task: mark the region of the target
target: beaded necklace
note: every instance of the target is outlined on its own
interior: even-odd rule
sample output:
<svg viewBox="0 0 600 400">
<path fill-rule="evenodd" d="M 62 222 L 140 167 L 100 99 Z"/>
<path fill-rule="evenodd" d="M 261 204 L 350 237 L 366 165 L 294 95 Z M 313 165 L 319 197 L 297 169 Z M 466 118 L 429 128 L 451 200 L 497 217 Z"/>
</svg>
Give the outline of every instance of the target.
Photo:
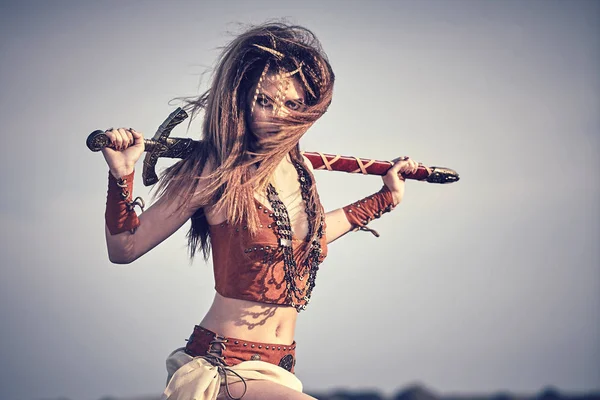
<svg viewBox="0 0 600 400">
<path fill-rule="evenodd" d="M 322 261 L 322 250 L 320 241 L 323 236 L 324 217 L 322 213 L 317 228 L 317 234 L 310 244 L 308 256 L 302 266 L 298 266 L 293 254 L 291 223 L 287 209 L 282 201 L 273 185 L 269 183 L 267 187 L 267 198 L 271 204 L 278 237 L 279 246 L 283 254 L 283 265 L 287 290 L 287 299 L 298 312 L 305 310 L 310 300 L 320 262 Z M 310 176 L 299 163 L 293 162 L 298 174 L 302 199 L 307 206 L 312 182 Z M 314 232 L 314 226 L 310 222 L 317 214 L 317 204 L 311 209 L 306 207 L 305 211 L 309 222 L 309 232 L 303 242 L 312 237 Z M 296 285 L 296 279 L 302 281 L 307 277 L 307 284 L 303 290 Z M 304 304 L 296 304 L 304 301 Z"/>
</svg>

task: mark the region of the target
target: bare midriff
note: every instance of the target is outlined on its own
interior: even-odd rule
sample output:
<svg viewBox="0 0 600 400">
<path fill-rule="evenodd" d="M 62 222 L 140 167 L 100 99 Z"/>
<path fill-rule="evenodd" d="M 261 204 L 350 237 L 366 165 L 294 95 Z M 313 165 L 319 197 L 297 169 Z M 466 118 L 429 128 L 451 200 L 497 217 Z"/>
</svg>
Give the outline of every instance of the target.
<svg viewBox="0 0 600 400">
<path fill-rule="evenodd" d="M 265 304 L 244 300 L 228 298 L 216 293 L 212 305 L 200 325 L 205 328 L 226 337 L 242 339 L 250 341 L 278 344 L 289 344 L 293 343 L 297 314 L 296 308 L 287 305 Z"/>
</svg>

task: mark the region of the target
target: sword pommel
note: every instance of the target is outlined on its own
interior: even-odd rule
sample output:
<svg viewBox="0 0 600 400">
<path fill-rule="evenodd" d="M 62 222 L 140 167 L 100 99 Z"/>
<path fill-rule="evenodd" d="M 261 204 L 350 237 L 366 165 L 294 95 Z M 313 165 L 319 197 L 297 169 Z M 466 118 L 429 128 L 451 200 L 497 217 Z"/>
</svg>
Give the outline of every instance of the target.
<svg viewBox="0 0 600 400">
<path fill-rule="evenodd" d="M 426 179 L 427 182 L 432 183 L 436 183 L 443 184 L 456 182 L 460 179 L 457 172 L 449 168 L 430 166 L 431 172 Z"/>
<path fill-rule="evenodd" d="M 94 152 L 100 151 L 102 148 L 109 147 L 111 143 L 108 137 L 104 132 L 105 131 L 97 130 L 90 134 L 86 140 L 86 144 L 89 149 Z"/>
</svg>

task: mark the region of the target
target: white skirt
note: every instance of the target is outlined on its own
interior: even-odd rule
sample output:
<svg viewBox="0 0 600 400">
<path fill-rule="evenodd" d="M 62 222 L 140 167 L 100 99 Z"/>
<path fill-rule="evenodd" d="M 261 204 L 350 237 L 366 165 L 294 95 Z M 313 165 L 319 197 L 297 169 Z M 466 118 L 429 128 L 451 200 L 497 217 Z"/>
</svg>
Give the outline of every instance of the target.
<svg viewBox="0 0 600 400">
<path fill-rule="evenodd" d="M 183 347 L 177 349 L 170 354 L 166 361 L 168 375 L 166 388 L 160 400 L 216 400 L 221 386 L 225 384 L 225 380 L 223 374 L 227 374 L 227 383 L 241 382 L 241 376 L 245 381 L 256 380 L 265 380 L 274 382 L 302 392 L 302 383 L 294 374 L 276 365 L 262 361 L 246 361 L 231 367 L 221 368 L 212 364 L 203 357 L 193 357 L 185 353 Z"/>
</svg>

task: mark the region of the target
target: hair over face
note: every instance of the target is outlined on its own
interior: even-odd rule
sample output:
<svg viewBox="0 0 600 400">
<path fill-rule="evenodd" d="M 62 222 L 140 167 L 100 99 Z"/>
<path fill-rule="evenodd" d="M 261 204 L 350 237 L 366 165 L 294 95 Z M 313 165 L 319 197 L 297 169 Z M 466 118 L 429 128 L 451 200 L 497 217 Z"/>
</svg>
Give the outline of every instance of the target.
<svg viewBox="0 0 600 400">
<path fill-rule="evenodd" d="M 202 143 L 189 158 L 180 161 L 165 170 L 158 185 L 158 195 L 169 200 L 182 199 L 184 206 L 196 208 L 188 235 L 189 255 L 192 259 L 198 249 L 208 258 L 210 249 L 208 224 L 202 207 L 212 206 L 225 211 L 229 222 L 233 224 L 246 223 L 251 234 L 257 233 L 259 223 L 253 191 L 265 191 L 270 178 L 278 163 L 289 153 L 293 162 L 303 163 L 297 142 L 311 125 L 326 112 L 332 98 L 334 73 L 316 36 L 308 28 L 282 23 L 268 23 L 249 28 L 224 47 L 216 65 L 209 90 L 197 97 L 184 99 L 184 109 L 194 118 L 203 112 Z M 279 80 L 273 119 L 279 133 L 259 142 L 247 127 L 261 86 L 268 75 Z M 296 78 L 304 90 L 304 107 L 281 116 L 275 113 L 286 93 L 286 79 Z M 310 176 L 313 183 L 307 206 L 310 210 L 319 202 L 314 183 L 314 177 Z M 309 224 L 316 224 L 323 212 L 320 206 L 316 215 L 309 215 Z M 211 164 L 212 172 L 202 174 L 207 163 Z M 202 190 L 197 188 L 202 180 Z M 255 93 L 249 93 L 256 86 Z"/>
</svg>

